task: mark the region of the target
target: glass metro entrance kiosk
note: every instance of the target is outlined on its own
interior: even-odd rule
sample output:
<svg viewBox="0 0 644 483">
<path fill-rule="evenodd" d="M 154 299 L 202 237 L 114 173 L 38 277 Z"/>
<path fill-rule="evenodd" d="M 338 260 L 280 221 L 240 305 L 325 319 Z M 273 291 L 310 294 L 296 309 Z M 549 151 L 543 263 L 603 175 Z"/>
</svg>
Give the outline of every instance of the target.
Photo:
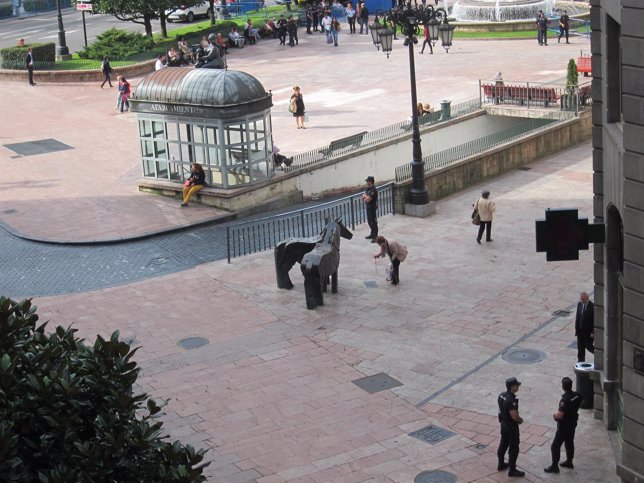
<svg viewBox="0 0 644 483">
<path fill-rule="evenodd" d="M 273 173 L 270 109 L 272 105 L 272 97 L 255 77 L 239 71 L 204 69 L 164 68 L 145 77 L 130 100 L 132 112 L 137 114 L 143 177 L 182 183 L 190 176 L 191 163 L 200 163 L 206 174 L 206 181 L 211 186 L 225 189 L 251 185 L 268 179 Z"/>
</svg>

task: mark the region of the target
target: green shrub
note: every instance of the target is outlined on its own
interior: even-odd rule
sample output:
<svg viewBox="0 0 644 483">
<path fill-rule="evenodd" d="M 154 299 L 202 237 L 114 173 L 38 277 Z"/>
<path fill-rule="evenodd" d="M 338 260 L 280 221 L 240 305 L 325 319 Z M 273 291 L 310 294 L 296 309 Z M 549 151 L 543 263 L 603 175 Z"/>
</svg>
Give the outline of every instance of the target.
<svg viewBox="0 0 644 483">
<path fill-rule="evenodd" d="M 79 52 L 79 57 L 99 60 L 106 56 L 112 59 L 124 59 L 138 53 L 152 49 L 153 44 L 151 39 L 139 33 L 129 32 L 112 28 L 98 35 L 95 41 L 90 45 Z"/>
<path fill-rule="evenodd" d="M 9 17 L 13 15 L 13 6 L 11 5 L 0 5 L 0 18 L 2 18 Z"/>
<path fill-rule="evenodd" d="M 208 463 L 202 463 L 204 452 L 178 442 L 168 443 L 162 435 L 162 423 L 153 419 L 161 408 L 145 394 L 133 394 L 133 388 L 140 370 L 132 359 L 136 351 L 120 339 L 117 331 L 107 340 L 98 336 L 94 344 L 89 346 L 75 336 L 76 330 L 58 326 L 52 334 L 45 331 L 46 323 L 38 326 L 36 309 L 29 301 L 17 302 L 0 296 L 0 473 L 2 481 L 17 482 L 183 482 L 187 483 L 204 481 L 203 469 Z"/>
<path fill-rule="evenodd" d="M 55 61 L 56 43 L 47 43 L 45 44 L 26 44 L 22 47 L 16 46 L 4 48 L 0 49 L 0 68 L 7 69 L 25 69 L 25 58 L 29 47 L 32 48 L 35 61 L 35 68 L 38 69 L 38 63 L 51 63 Z"/>
</svg>

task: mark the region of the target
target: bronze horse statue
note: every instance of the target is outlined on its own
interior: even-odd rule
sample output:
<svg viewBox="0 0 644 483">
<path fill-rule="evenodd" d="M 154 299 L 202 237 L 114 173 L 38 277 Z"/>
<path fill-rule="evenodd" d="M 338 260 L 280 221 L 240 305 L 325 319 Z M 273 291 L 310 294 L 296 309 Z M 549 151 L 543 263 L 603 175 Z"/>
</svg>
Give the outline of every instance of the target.
<svg viewBox="0 0 644 483">
<path fill-rule="evenodd" d="M 301 264 L 301 270 L 305 278 L 305 289 L 307 308 L 312 309 L 319 305 L 323 305 L 323 294 L 326 290 L 330 276 L 332 293 L 337 293 L 337 274 L 340 258 L 339 251 L 340 237 L 351 239 L 354 235 L 341 222 L 339 218 L 332 221 L 327 220 L 327 224 L 319 236 L 308 238 L 291 238 L 278 243 L 274 251 L 277 284 L 278 288 L 289 289 L 294 288 L 289 276 L 289 271 L 297 261 Z"/>
</svg>

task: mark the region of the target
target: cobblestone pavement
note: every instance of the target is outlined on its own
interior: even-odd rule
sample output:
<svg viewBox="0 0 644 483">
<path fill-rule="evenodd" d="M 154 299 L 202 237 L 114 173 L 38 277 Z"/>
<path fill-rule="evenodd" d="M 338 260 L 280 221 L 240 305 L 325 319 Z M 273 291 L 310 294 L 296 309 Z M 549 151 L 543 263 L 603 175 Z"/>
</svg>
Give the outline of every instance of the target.
<svg viewBox="0 0 644 483">
<path fill-rule="evenodd" d="M 592 288 L 592 251 L 582 253 L 578 262 L 546 263 L 544 254 L 534 253 L 534 222 L 549 207 L 578 207 L 582 217 L 592 212 L 591 148 L 585 144 L 532 164 L 530 171 L 515 171 L 440 201 L 437 214 L 424 220 L 390 215 L 380 219 L 382 234 L 407 244 L 411 254 L 401 267 L 401 285 L 394 287 L 383 281 L 384 262 L 373 264 L 374 247 L 365 241 L 366 227 L 359 226 L 352 241 L 342 240 L 339 294 L 326 294 L 324 307 L 306 311 L 301 276 L 293 269 L 294 290 L 277 290 L 270 251 L 225 263 L 207 228 L 118 246 L 84 247 L 77 251 L 64 247 L 26 243 L 0 233 L 0 288 L 35 297 L 42 320 L 75 327 L 89 340 L 116 330 L 140 348 L 136 359 L 142 365 L 141 388 L 159 399 L 169 398 L 163 421 L 171 436 L 210 450 L 207 474 L 213 482 L 412 482 L 421 471 L 440 469 L 457 475 L 459 482 L 508 481 L 506 474 L 497 472 L 495 450 L 498 440 L 495 402 L 506 378 L 513 375 L 521 380 L 522 439 L 519 466 L 527 471 L 526 481 L 618 482 L 607 433 L 589 411 L 582 411 L 577 436 L 576 469 L 553 476 L 542 473 L 548 462 L 561 376 L 571 376 L 574 359 L 572 318 L 552 314 L 572 306 L 580 291 Z M 128 236 L 196 222 L 222 214 L 202 206 L 179 211 L 174 201 L 135 192 L 139 172 L 135 117 L 113 113 L 113 92 L 89 84 L 28 86 L 16 83 L 3 99 L 3 144 L 55 138 L 75 149 L 40 156 L 18 157 L 3 147 L 0 151 L 0 219 L 17 231 L 30 236 L 62 240 Z M 303 151 L 357 131 L 384 126 L 408 116 L 408 67 L 405 53 L 399 49 L 387 60 L 373 49 L 369 36 L 341 35 L 340 48 L 326 48 L 321 37 L 302 34 L 299 48 L 279 49 L 270 41 L 233 53 L 229 65 L 257 76 L 274 95 L 273 122 L 278 143 L 286 153 Z M 588 45 L 577 38 L 570 47 L 537 48 L 534 41 L 460 41 L 446 54 L 417 56 L 419 98 L 436 106 L 443 97 L 459 103 L 477 96 L 477 80 L 503 70 L 505 80 L 555 80 L 564 78 L 567 61 Z M 492 243 L 476 244 L 470 206 L 483 188 L 489 188 L 498 207 Z M 285 107 L 293 83 L 301 84 L 312 119 L 308 130 L 296 131 Z M 511 364 L 498 356 L 516 346 L 542 351 L 546 358 L 535 364 Z M 352 381 L 383 372 L 401 384 L 370 395 Z M 431 425 L 450 431 L 451 437 L 431 445 L 408 434 Z M 207 346 L 184 350 L 177 341 L 194 336 L 207 338 Z"/>
<path fill-rule="evenodd" d="M 306 311 L 301 277 L 295 266 L 293 291 L 276 289 L 272 255 L 264 252 L 232 261 L 201 264 L 191 269 L 122 286 L 64 296 L 35 298 L 43 320 L 73 325 L 88 339 L 117 330 L 141 349 L 136 356 L 143 369 L 140 387 L 158 398 L 170 398 L 164 418 L 169 435 L 208 449 L 210 482 L 410 482 L 423 471 L 439 469 L 456 475 L 459 482 L 508 481 L 506 474 L 496 471 L 496 395 L 503 390 L 503 380 L 513 375 L 523 382 L 520 393 L 523 424 L 519 466 L 527 471 L 526 481 L 615 482 L 614 460 L 606 432 L 590 411 L 582 410 L 577 435 L 576 469 L 553 477 L 542 472 L 549 461 L 549 443 L 554 433 L 553 413 L 559 397 L 561 376 L 571 376 L 575 357 L 572 316 L 553 316 L 557 310 L 571 309 L 580 291 L 592 288 L 592 251 L 583 252 L 578 262 L 546 263 L 544 254 L 534 253 L 534 222 L 549 207 L 577 206 L 582 217 L 591 214 L 591 155 L 586 144 L 532 164 L 530 171 L 516 171 L 438 202 L 438 213 L 426 220 L 390 215 L 380 219 L 382 234 L 407 244 L 411 254 L 401 267 L 401 285 L 394 287 L 384 282 L 384 263 L 373 264 L 374 246 L 363 239 L 367 228 L 359 226 L 352 241 L 342 240 L 339 293 L 325 295 L 325 305 L 314 311 Z M 498 207 L 492 243 L 477 245 L 469 216 L 472 203 L 482 188 L 489 188 Z M 370 394 L 353 383 L 355 379 L 385 373 L 401 383 L 398 387 Z M 505 362 L 499 354 L 514 347 L 543 351 L 545 358 L 535 365 Z M 454 433 L 433 445 L 408 435 L 431 425 Z M 185 337 L 204 337 L 208 345 L 185 351 L 177 343 Z"/>
</svg>

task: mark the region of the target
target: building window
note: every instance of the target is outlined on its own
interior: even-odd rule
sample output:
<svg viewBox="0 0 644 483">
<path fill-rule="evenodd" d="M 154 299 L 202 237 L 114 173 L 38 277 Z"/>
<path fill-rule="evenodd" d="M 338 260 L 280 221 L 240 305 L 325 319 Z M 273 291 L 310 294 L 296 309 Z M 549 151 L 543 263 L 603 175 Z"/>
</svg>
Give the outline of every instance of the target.
<svg viewBox="0 0 644 483">
<path fill-rule="evenodd" d="M 144 177 L 184 182 L 190 175 L 190 165 L 195 162 L 202 165 L 206 174 L 206 180 L 211 186 L 227 188 L 246 185 L 266 179 L 270 176 L 272 164 L 272 143 L 270 137 L 270 114 L 266 112 L 227 124 L 219 120 L 197 118 L 191 119 L 168 116 L 163 116 L 161 121 L 158 116 L 139 114 L 139 133 Z"/>
<path fill-rule="evenodd" d="M 622 121 L 622 78 L 621 74 L 622 64 L 621 39 L 621 27 L 613 18 L 607 15 L 606 20 L 606 40 L 607 44 L 606 59 L 606 77 L 607 99 L 607 122 L 612 123 Z"/>
</svg>

